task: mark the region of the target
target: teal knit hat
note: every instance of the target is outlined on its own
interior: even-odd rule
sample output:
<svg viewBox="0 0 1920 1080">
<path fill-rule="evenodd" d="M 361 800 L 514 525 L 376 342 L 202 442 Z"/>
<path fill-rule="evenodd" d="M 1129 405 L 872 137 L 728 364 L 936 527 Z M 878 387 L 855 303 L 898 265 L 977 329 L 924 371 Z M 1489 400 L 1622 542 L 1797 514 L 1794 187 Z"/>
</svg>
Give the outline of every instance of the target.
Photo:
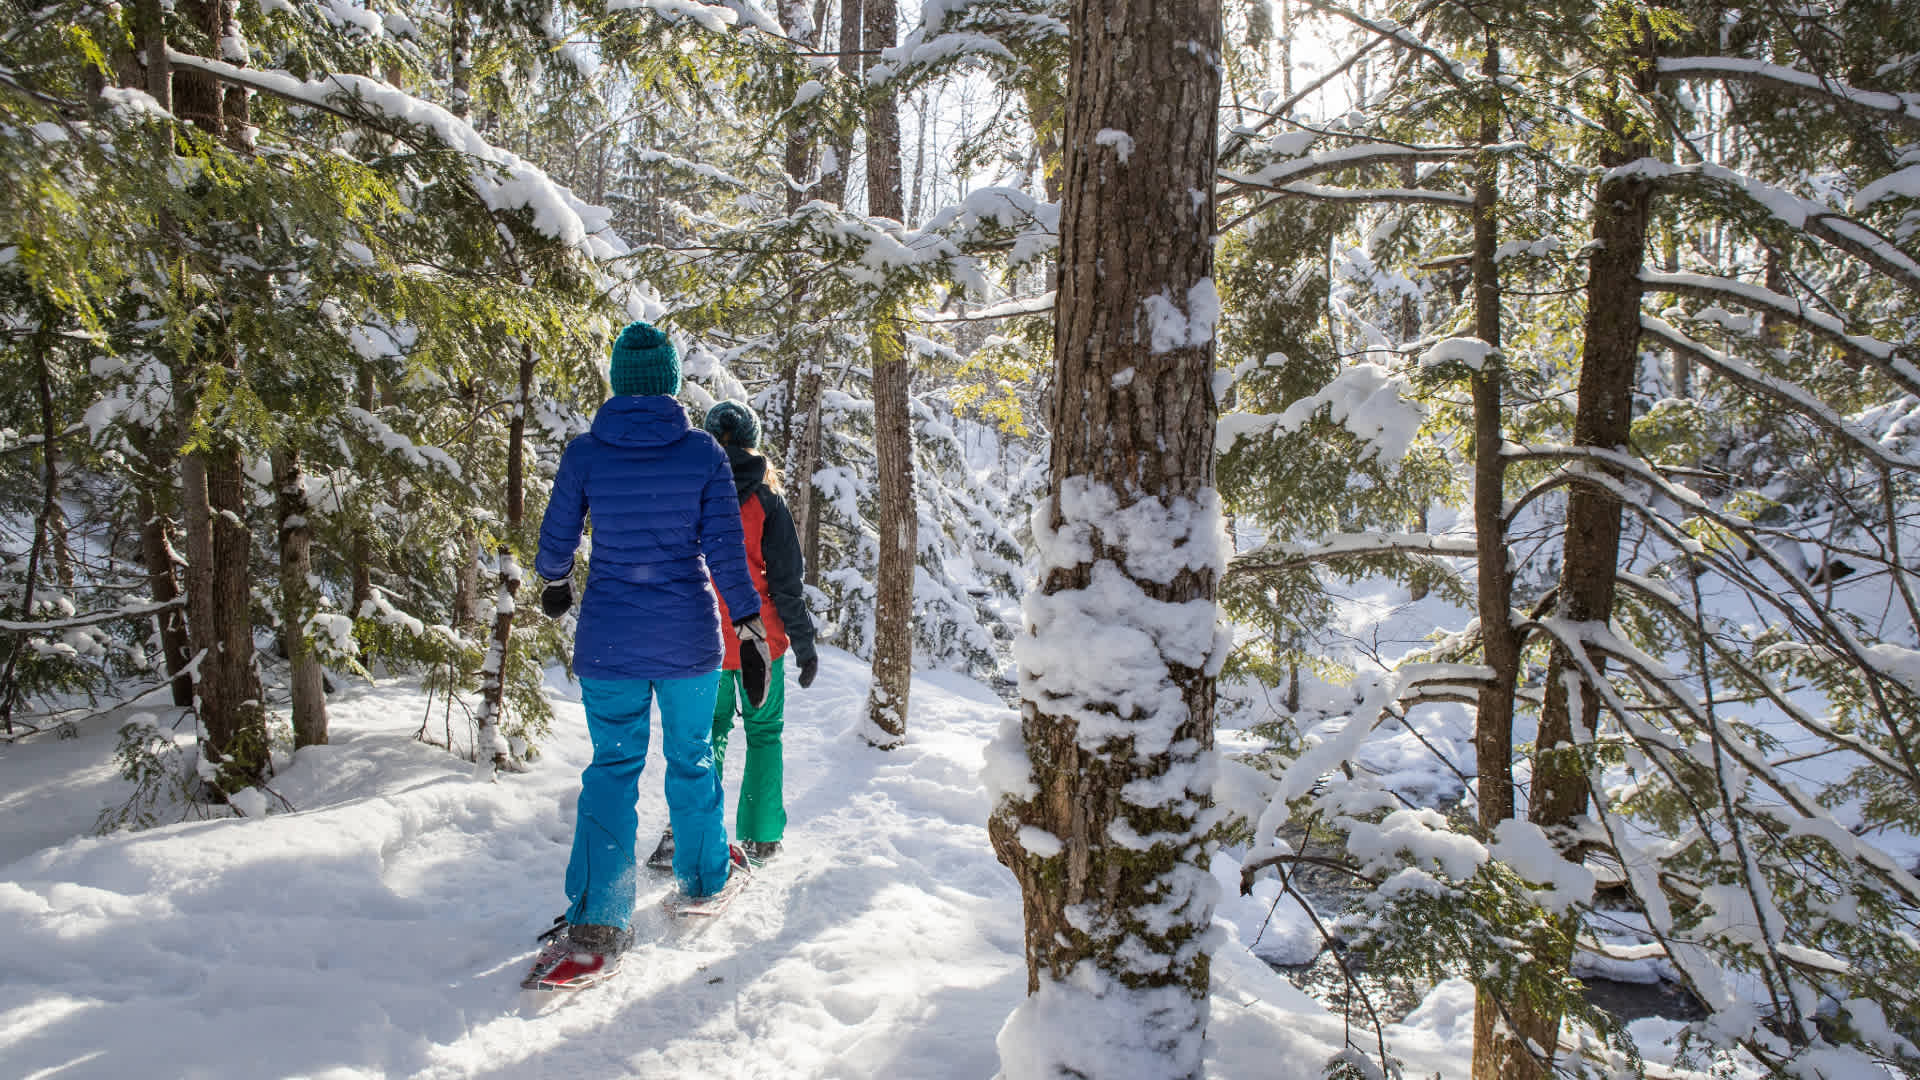
<svg viewBox="0 0 1920 1080">
<path fill-rule="evenodd" d="M 681 367 L 676 348 L 664 333 L 643 320 L 627 325 L 613 347 L 610 366 L 610 379 L 614 395 L 675 395 L 681 387 Z"/>
<path fill-rule="evenodd" d="M 733 400 L 725 400 L 714 405 L 706 413 L 703 424 L 704 429 L 723 445 L 733 445 L 748 449 L 757 449 L 760 435 L 760 425 L 757 417 L 749 406 Z"/>
</svg>

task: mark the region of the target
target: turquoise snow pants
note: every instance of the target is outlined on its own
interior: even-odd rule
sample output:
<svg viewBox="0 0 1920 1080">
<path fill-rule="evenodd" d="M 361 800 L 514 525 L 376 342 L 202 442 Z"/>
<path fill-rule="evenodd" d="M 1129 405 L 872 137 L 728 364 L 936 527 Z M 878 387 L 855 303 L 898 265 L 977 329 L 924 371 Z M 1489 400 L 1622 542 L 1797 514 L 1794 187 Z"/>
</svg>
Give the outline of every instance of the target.
<svg viewBox="0 0 1920 1080">
<path fill-rule="evenodd" d="M 710 738 L 718 672 L 685 679 L 641 680 L 580 679 L 594 759 L 583 773 L 571 855 L 565 878 L 569 923 L 627 927 L 635 901 L 638 781 L 645 762 L 650 730 L 650 705 L 657 694 L 661 714 L 662 748 L 666 763 L 665 792 L 675 838 L 674 871 L 687 894 L 700 897 L 721 889 L 729 874 L 728 843 L 724 827 L 721 779 L 713 760 Z"/>
</svg>

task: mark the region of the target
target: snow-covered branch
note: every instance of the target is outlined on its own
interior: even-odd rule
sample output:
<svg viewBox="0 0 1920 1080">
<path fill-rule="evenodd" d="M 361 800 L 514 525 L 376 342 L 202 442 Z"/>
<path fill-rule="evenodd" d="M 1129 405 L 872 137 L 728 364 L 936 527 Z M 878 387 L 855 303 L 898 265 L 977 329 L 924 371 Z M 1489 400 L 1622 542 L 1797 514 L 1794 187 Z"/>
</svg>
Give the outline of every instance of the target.
<svg viewBox="0 0 1920 1080">
<path fill-rule="evenodd" d="M 921 321 L 932 324 L 983 321 L 1046 314 L 1054 310 L 1055 292 L 1050 290 L 1037 296 L 1012 298 L 966 312 L 934 314 Z"/>
<path fill-rule="evenodd" d="M 1471 539 L 1415 533 L 1354 533 L 1331 537 L 1319 544 L 1271 543 L 1237 556 L 1229 562 L 1228 574 L 1245 574 L 1297 568 L 1317 563 L 1355 557 L 1369 557 L 1385 555 L 1422 555 L 1448 557 L 1473 557 L 1476 553 L 1476 543 Z"/>
<path fill-rule="evenodd" d="M 1617 583 L 1665 613 L 1674 624 L 1700 636 L 1718 660 L 1739 675 L 1743 683 L 1777 707 L 1797 725 L 1810 734 L 1840 749 L 1859 754 L 1873 764 L 1900 776 L 1911 772 L 1898 759 L 1856 735 L 1842 732 L 1818 720 L 1791 699 L 1762 672 L 1754 668 L 1746 655 L 1729 647 L 1703 627 L 1677 596 L 1658 582 L 1630 572 L 1619 572 Z"/>
<path fill-rule="evenodd" d="M 1346 20 L 1386 40 L 1393 45 L 1419 54 L 1430 60 L 1445 78 L 1456 86 L 1464 89 L 1469 85 L 1470 73 L 1465 66 L 1445 53 L 1441 48 L 1426 41 L 1404 24 L 1389 18 L 1371 18 L 1340 5 L 1328 3 L 1323 0 L 1305 0 L 1308 7 Z"/>
<path fill-rule="evenodd" d="M 1883 695 L 1890 687 L 1911 698 L 1914 692 L 1912 681 L 1901 674 L 1914 663 L 1916 654 L 1887 645 L 1866 645 L 1816 598 L 1770 547 L 1758 541 L 1743 522 L 1717 510 L 1691 490 L 1671 483 L 1649 467 L 1621 451 L 1565 446 L 1503 450 L 1505 456 L 1541 459 L 1559 456 L 1603 467 L 1607 472 L 1587 469 L 1580 478 L 1609 490 L 1620 502 L 1677 547 L 1713 562 L 1719 572 L 1742 583 L 1743 591 L 1775 609 L 1788 622 L 1802 628 L 1840 660 L 1867 676 L 1873 700 L 1890 732 L 1898 723 Z M 1623 487 L 1616 475 L 1636 480 L 1736 539 L 1754 557 L 1765 563 L 1784 586 L 1766 586 L 1735 564 L 1713 559 L 1712 553 L 1654 508 L 1655 500 Z M 1803 728 L 1833 745 L 1863 752 L 1869 760 L 1894 768 L 1898 775 L 1912 775 L 1912 769 L 1858 741 L 1841 737 L 1799 709 L 1788 707 L 1788 715 Z M 1678 599 L 1642 579 L 1628 577 L 1624 583 L 1678 611 Z M 1754 687 L 1773 699 L 1777 691 L 1744 661 L 1739 665 Z M 1527 623 L 1535 630 L 1545 630 L 1544 620 L 1536 618 Z M 1682 610 L 1681 618 L 1704 633 Z M 1649 660 L 1647 670 L 1665 670 Z M 1676 688 L 1675 700 L 1687 696 Z"/>
<path fill-rule="evenodd" d="M 585 203 L 530 162 L 489 142 L 468 123 L 447 110 L 381 81 L 364 76 L 338 73 L 304 81 L 286 72 L 250 69 L 169 49 L 169 60 L 174 66 L 199 71 L 228 83 L 265 93 L 397 136 L 415 137 L 422 132 L 429 134 L 438 146 L 463 154 L 477 163 L 468 176 L 471 188 L 487 208 L 495 212 L 524 210 L 530 214 L 533 229 L 598 261 L 627 253 L 627 246 L 609 229 L 610 211 Z"/>
<path fill-rule="evenodd" d="M 1748 203 L 1787 228 L 1814 237 L 1869 264 L 1911 292 L 1920 293 L 1920 263 L 1886 235 L 1828 205 L 1713 163 L 1678 165 L 1653 158 L 1643 158 L 1615 168 L 1609 176 L 1649 180 L 1662 194 L 1683 195 L 1694 189 L 1734 197 Z"/>
<path fill-rule="evenodd" d="M 164 611 L 185 606 L 185 598 L 177 598 L 169 601 L 129 605 L 118 609 L 98 611 L 52 620 L 12 620 L 0 619 L 0 631 L 28 633 L 49 633 L 117 621 L 148 616 Z"/>
<path fill-rule="evenodd" d="M 1763 752 L 1729 727 L 1709 716 L 1687 688 L 1677 683 L 1663 665 L 1624 642 L 1601 624 L 1546 619 L 1537 621 L 1528 628 L 1542 631 L 1559 643 L 1581 672 L 1583 681 L 1598 693 L 1602 702 L 1627 733 L 1645 746 L 1655 747 L 1682 758 L 1693 758 L 1692 752 L 1668 733 L 1659 730 L 1633 710 L 1592 660 L 1596 651 L 1650 677 L 1672 704 L 1686 711 L 1744 771 L 1779 797 L 1795 816 L 1787 822 L 1804 834 L 1826 841 L 1841 857 L 1859 863 L 1882 884 L 1910 904 L 1920 903 L 1920 881 L 1879 848 L 1862 840 L 1833 817 L 1831 812 L 1801 791 L 1797 783 L 1776 773 Z"/>
<path fill-rule="evenodd" d="M 1920 132 L 1920 94 L 1900 94 L 1860 89 L 1833 78 L 1779 65 L 1735 57 L 1697 56 L 1665 58 L 1656 61 L 1660 76 L 1671 79 L 1710 79 L 1726 82 L 1740 82 L 1786 92 L 1828 104 L 1838 105 L 1860 112 L 1884 118 L 1911 131 Z"/>
<path fill-rule="evenodd" d="M 1426 413 L 1424 406 L 1407 394 L 1408 378 L 1377 364 L 1361 363 L 1343 369 L 1319 392 L 1294 400 L 1280 414 L 1232 413 L 1221 416 L 1217 423 L 1216 453 L 1231 453 L 1240 439 L 1298 432 L 1323 414 L 1333 423 L 1344 427 L 1352 436 L 1366 444 L 1368 454 L 1389 465 L 1403 460 Z"/>
<path fill-rule="evenodd" d="M 1643 270 L 1640 277 L 1648 288 L 1719 302 L 1730 302 L 1785 319 L 1844 350 L 1851 357 L 1875 367 L 1908 393 L 1920 395 L 1920 369 L 1898 354 L 1895 346 L 1874 337 L 1851 333 L 1840 319 L 1809 307 L 1796 298 L 1736 279 L 1689 273 L 1671 273 Z"/>
<path fill-rule="evenodd" d="M 1473 205 L 1473 196 L 1465 192 L 1416 188 L 1390 188 L 1354 189 L 1297 182 L 1279 186 L 1272 186 L 1262 189 L 1275 192 L 1277 197 L 1263 202 L 1258 209 L 1263 210 L 1289 196 L 1336 202 L 1419 204 L 1450 206 L 1469 210 Z"/>
<path fill-rule="evenodd" d="M 1920 461 L 1888 450 L 1856 424 L 1840 415 L 1818 397 L 1797 384 L 1775 378 L 1728 354 L 1692 339 L 1662 319 L 1643 314 L 1641 320 L 1643 333 L 1777 402 L 1809 418 L 1886 467 L 1899 470 L 1920 470 Z"/>
<path fill-rule="evenodd" d="M 1375 49 L 1385 44 L 1387 38 L 1376 36 L 1367 40 L 1343 60 L 1295 91 L 1292 97 L 1271 107 L 1269 118 L 1250 128 L 1235 128 L 1225 133 L 1229 137 L 1222 142 L 1219 159 L 1223 164 L 1253 143 L 1254 138 L 1278 121 L 1291 115 L 1294 109 L 1329 83 L 1342 76 Z"/>
<path fill-rule="evenodd" d="M 1430 145 L 1408 145 L 1380 142 L 1367 142 L 1281 159 L 1252 172 L 1221 170 L 1219 176 L 1223 182 L 1240 187 L 1278 190 L 1291 183 L 1308 177 L 1351 168 L 1424 162 L 1451 162 L 1483 153 L 1509 152 L 1523 148 L 1525 144 L 1503 144 L 1489 147 Z"/>
</svg>

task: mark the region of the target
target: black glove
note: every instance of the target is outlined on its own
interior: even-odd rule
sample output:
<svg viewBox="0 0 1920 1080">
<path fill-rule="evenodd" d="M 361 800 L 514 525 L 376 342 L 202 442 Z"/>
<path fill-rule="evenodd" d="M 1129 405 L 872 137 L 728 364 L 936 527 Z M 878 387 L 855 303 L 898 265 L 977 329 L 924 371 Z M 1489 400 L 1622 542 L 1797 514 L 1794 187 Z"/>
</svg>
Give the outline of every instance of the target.
<svg viewBox="0 0 1920 1080">
<path fill-rule="evenodd" d="M 766 628 L 760 616 L 756 614 L 732 623 L 740 645 L 741 675 L 742 690 L 749 708 L 757 709 L 763 706 L 768 697 L 771 657 Z"/>
<path fill-rule="evenodd" d="M 813 655 L 804 660 L 799 667 L 798 683 L 801 688 L 809 688 L 816 678 L 818 671 L 818 662 L 817 655 Z"/>
<path fill-rule="evenodd" d="M 573 605 L 573 594 L 570 578 L 548 583 L 541 593 L 541 607 L 546 616 L 557 619 L 566 613 Z"/>
</svg>

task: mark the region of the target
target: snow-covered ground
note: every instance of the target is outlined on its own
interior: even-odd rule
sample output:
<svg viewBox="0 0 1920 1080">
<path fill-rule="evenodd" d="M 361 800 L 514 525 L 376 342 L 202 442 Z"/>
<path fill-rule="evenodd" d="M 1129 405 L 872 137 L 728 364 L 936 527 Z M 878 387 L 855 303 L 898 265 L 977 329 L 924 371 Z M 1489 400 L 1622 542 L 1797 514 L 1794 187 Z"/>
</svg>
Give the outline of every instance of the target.
<svg viewBox="0 0 1920 1080">
<path fill-rule="evenodd" d="M 426 701 L 412 682 L 346 689 L 332 700 L 333 744 L 301 751 L 273 786 L 299 809 L 259 819 L 192 822 L 98 839 L 82 835 L 120 786 L 111 771 L 112 722 L 71 741 L 0 747 L 0 1016 L 0 1074 L 73 1080 L 98 1077 L 840 1077 L 989 1078 L 999 1069 L 995 1035 L 1026 990 L 1018 887 L 988 849 L 981 751 L 1007 708 L 980 684 L 947 674 L 916 679 L 907 747 L 882 754 L 854 736 L 865 693 L 865 665 L 827 648 L 815 688 L 788 687 L 788 845 L 725 916 L 709 926 L 670 925 L 656 904 L 670 886 L 664 876 L 643 881 L 635 947 L 617 981 L 576 996 L 539 996 L 517 989 L 538 933 L 559 910 L 579 772 L 589 754 L 578 704 L 562 700 L 546 753 L 531 772 L 480 784 L 465 764 L 411 739 Z M 1269 881 L 1251 899 L 1232 896 L 1239 866 L 1222 857 L 1224 945 L 1216 955 L 1209 1072 L 1218 1078 L 1312 1079 L 1343 1041 L 1343 1024 L 1248 952 L 1275 898 Z M 1450 983 L 1387 1036 L 1413 1076 L 1463 1075 L 1471 1036 L 1471 994 Z M 1301 914 L 1282 901 L 1260 945 L 1267 954 L 1311 949 Z M 665 822 L 656 751 L 641 788 L 642 850 Z"/>
</svg>

